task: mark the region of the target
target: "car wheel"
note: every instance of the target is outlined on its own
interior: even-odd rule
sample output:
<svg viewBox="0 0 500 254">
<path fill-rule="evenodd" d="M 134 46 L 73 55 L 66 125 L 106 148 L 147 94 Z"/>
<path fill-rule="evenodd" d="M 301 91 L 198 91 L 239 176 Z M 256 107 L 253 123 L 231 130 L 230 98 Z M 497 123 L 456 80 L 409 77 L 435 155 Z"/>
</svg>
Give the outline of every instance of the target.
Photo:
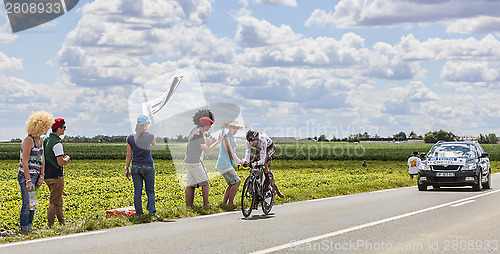
<svg viewBox="0 0 500 254">
<path fill-rule="evenodd" d="M 434 184 L 433 187 L 433 189 L 440 189 L 440 185 Z"/>
<path fill-rule="evenodd" d="M 419 182 L 418 186 L 418 190 L 421 191 L 427 191 L 427 185 L 423 184 L 420 184 Z"/>
<path fill-rule="evenodd" d="M 482 178 L 481 176 L 477 176 L 477 184 L 475 184 L 472 186 L 474 191 L 481 191 L 482 187 Z"/>
<path fill-rule="evenodd" d="M 485 189 L 490 189 L 491 187 L 491 172 L 488 172 L 487 181 L 483 183 L 482 182 L 482 187 Z"/>
</svg>

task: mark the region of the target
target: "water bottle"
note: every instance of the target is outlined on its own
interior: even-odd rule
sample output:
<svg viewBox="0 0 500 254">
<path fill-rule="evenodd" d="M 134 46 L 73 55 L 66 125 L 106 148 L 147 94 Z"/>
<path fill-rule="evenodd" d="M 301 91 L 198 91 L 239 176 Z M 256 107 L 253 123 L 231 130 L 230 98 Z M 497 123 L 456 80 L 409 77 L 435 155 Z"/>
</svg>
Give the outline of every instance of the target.
<svg viewBox="0 0 500 254">
<path fill-rule="evenodd" d="M 37 205 L 36 190 L 32 189 L 34 190 L 28 191 L 29 199 L 30 210 L 35 210 L 37 209 Z"/>
</svg>

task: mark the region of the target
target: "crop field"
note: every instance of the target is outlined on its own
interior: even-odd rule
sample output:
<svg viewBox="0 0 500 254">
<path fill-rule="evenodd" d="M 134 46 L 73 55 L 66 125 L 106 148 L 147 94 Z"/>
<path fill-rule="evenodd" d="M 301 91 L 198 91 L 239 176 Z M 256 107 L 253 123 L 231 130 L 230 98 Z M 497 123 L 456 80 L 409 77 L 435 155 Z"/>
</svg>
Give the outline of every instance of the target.
<svg viewBox="0 0 500 254">
<path fill-rule="evenodd" d="M 19 186 L 16 179 L 18 159 L 8 159 L 0 160 L 0 183 L 2 187 L 0 205 L 0 227 L 7 229 L 14 237 L 0 237 L 0 243 L 30 239 L 149 222 L 150 218 L 146 216 L 127 218 L 105 218 L 105 210 L 133 205 L 133 184 L 124 177 L 124 144 L 65 144 L 65 152 L 71 156 L 72 160 L 65 168 L 65 189 L 68 195 L 64 200 L 64 210 L 67 226 L 45 227 L 49 193 L 46 184 L 40 188 L 38 209 L 35 216 L 33 233 L 26 235 L 18 235 L 18 223 L 21 200 Z M 406 160 L 413 150 L 425 151 L 431 146 L 426 144 L 340 144 L 341 148 L 332 143 L 328 143 L 322 148 L 320 143 L 315 146 L 302 144 L 279 144 L 277 150 L 278 154 L 272 165 L 277 185 L 285 195 L 284 199 L 276 198 L 277 204 L 393 188 L 415 185 L 416 181 L 411 181 L 407 174 Z M 210 172 L 210 209 L 202 209 L 201 190 L 196 191 L 194 208 L 186 208 L 184 202 L 184 189 L 178 179 L 178 174 L 182 173 L 171 160 L 159 159 L 155 154 L 164 153 L 172 154 L 175 160 L 182 159 L 186 143 L 175 143 L 168 149 L 161 147 L 154 151 L 156 173 L 155 182 L 157 214 L 164 220 L 222 212 L 239 208 L 227 207 L 220 204 L 227 185 L 221 176 L 214 170 L 216 151 L 210 156 L 205 156 L 205 165 Z M 1 144 L 0 149 L 3 158 L 14 149 L 18 154 L 19 144 Z M 498 156 L 498 145 L 483 146 L 493 156 Z M 500 161 L 491 161 L 491 167 L 494 172 L 499 172 Z M 248 175 L 248 171 L 236 171 L 243 181 Z M 240 145 L 237 152 L 241 157 L 244 152 L 244 147 Z M 98 159 L 87 159 L 91 151 Z M 238 194 L 234 203 L 239 204 L 240 194 Z M 367 161 L 368 167 L 361 166 L 363 160 Z M 146 198 L 143 194 L 143 203 L 145 212 Z M 355 150 L 364 145 L 364 150 Z M 285 159 L 292 156 L 299 159 Z M 351 157 L 350 150 L 355 156 Z M 340 156 L 341 151 L 345 156 Z"/>
<path fill-rule="evenodd" d="M 276 154 L 272 157 L 278 160 L 384 160 L 404 161 L 415 150 L 422 152 L 427 152 L 433 144 L 417 143 L 352 143 L 330 142 L 313 142 L 311 143 L 278 143 L 276 149 Z M 125 159 L 126 149 L 126 143 L 64 143 L 64 151 L 74 159 Z M 163 159 L 167 160 L 184 158 L 186 148 L 186 143 L 161 143 L 152 151 L 154 159 Z M 19 150 L 20 144 L 5 143 L 0 145 L 0 159 L 7 159 L 14 160 L 19 159 Z M 483 147 L 490 155 L 490 159 L 495 161 L 500 160 L 500 145 L 496 144 L 484 144 Z M 241 141 L 237 147 L 237 154 L 243 156 L 245 147 Z M 210 155 L 205 157 L 211 159 L 217 159 L 217 150 Z"/>
</svg>

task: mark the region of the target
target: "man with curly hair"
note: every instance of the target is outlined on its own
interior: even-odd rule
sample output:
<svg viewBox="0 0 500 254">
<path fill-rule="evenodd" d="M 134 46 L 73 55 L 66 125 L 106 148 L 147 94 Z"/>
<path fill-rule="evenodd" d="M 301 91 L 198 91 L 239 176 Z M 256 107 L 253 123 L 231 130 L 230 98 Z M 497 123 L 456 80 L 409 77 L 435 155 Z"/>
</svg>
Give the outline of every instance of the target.
<svg viewBox="0 0 500 254">
<path fill-rule="evenodd" d="M 21 143 L 20 156 L 20 162 L 18 170 L 17 179 L 21 190 L 22 204 L 20 214 L 20 229 L 22 233 L 27 233 L 31 230 L 35 212 L 35 209 L 31 210 L 30 207 L 29 196 L 28 192 L 34 190 L 35 186 L 40 187 L 43 183 L 45 172 L 45 160 L 43 159 L 44 153 L 41 136 L 46 134 L 46 133 L 50 128 L 53 121 L 53 116 L 45 111 L 39 111 L 37 112 L 32 112 L 27 122 L 27 126 L 26 131 L 28 135 Z"/>
<path fill-rule="evenodd" d="M 204 208 L 209 208 L 209 201 L 208 197 L 209 193 L 209 181 L 206 169 L 203 164 L 203 151 L 208 154 L 209 154 L 215 149 L 222 139 L 222 134 L 216 139 L 213 137 L 209 139 L 204 139 L 204 133 L 209 130 L 214 122 L 214 117 L 212 112 L 207 109 L 201 109 L 196 112 L 193 119 L 195 126 L 192 130 L 188 138 L 187 152 L 184 160 L 186 167 L 186 177 L 187 183 L 185 193 L 185 202 L 187 207 L 192 207 L 194 200 L 194 193 L 196 188 L 202 187 L 203 205 Z"/>
</svg>

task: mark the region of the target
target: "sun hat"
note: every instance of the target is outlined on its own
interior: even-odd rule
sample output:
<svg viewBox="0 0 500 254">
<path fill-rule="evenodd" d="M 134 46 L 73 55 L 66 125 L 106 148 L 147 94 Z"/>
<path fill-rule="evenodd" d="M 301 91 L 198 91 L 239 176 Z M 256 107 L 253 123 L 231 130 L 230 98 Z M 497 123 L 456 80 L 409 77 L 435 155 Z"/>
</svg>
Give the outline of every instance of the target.
<svg viewBox="0 0 500 254">
<path fill-rule="evenodd" d="M 207 126 L 211 126 L 214 122 L 213 120 L 208 117 L 201 117 L 200 120 L 199 120 L 202 125 Z"/>
<path fill-rule="evenodd" d="M 139 115 L 137 119 L 137 121 L 138 123 L 143 125 L 145 124 L 150 123 L 150 122 L 149 118 L 145 115 Z"/>
<path fill-rule="evenodd" d="M 228 123 L 226 123 L 224 127 L 227 128 L 233 126 L 233 127 L 237 127 L 239 129 L 243 129 L 246 127 L 241 125 L 240 125 L 238 121 L 237 120 L 233 120 Z"/>
</svg>

